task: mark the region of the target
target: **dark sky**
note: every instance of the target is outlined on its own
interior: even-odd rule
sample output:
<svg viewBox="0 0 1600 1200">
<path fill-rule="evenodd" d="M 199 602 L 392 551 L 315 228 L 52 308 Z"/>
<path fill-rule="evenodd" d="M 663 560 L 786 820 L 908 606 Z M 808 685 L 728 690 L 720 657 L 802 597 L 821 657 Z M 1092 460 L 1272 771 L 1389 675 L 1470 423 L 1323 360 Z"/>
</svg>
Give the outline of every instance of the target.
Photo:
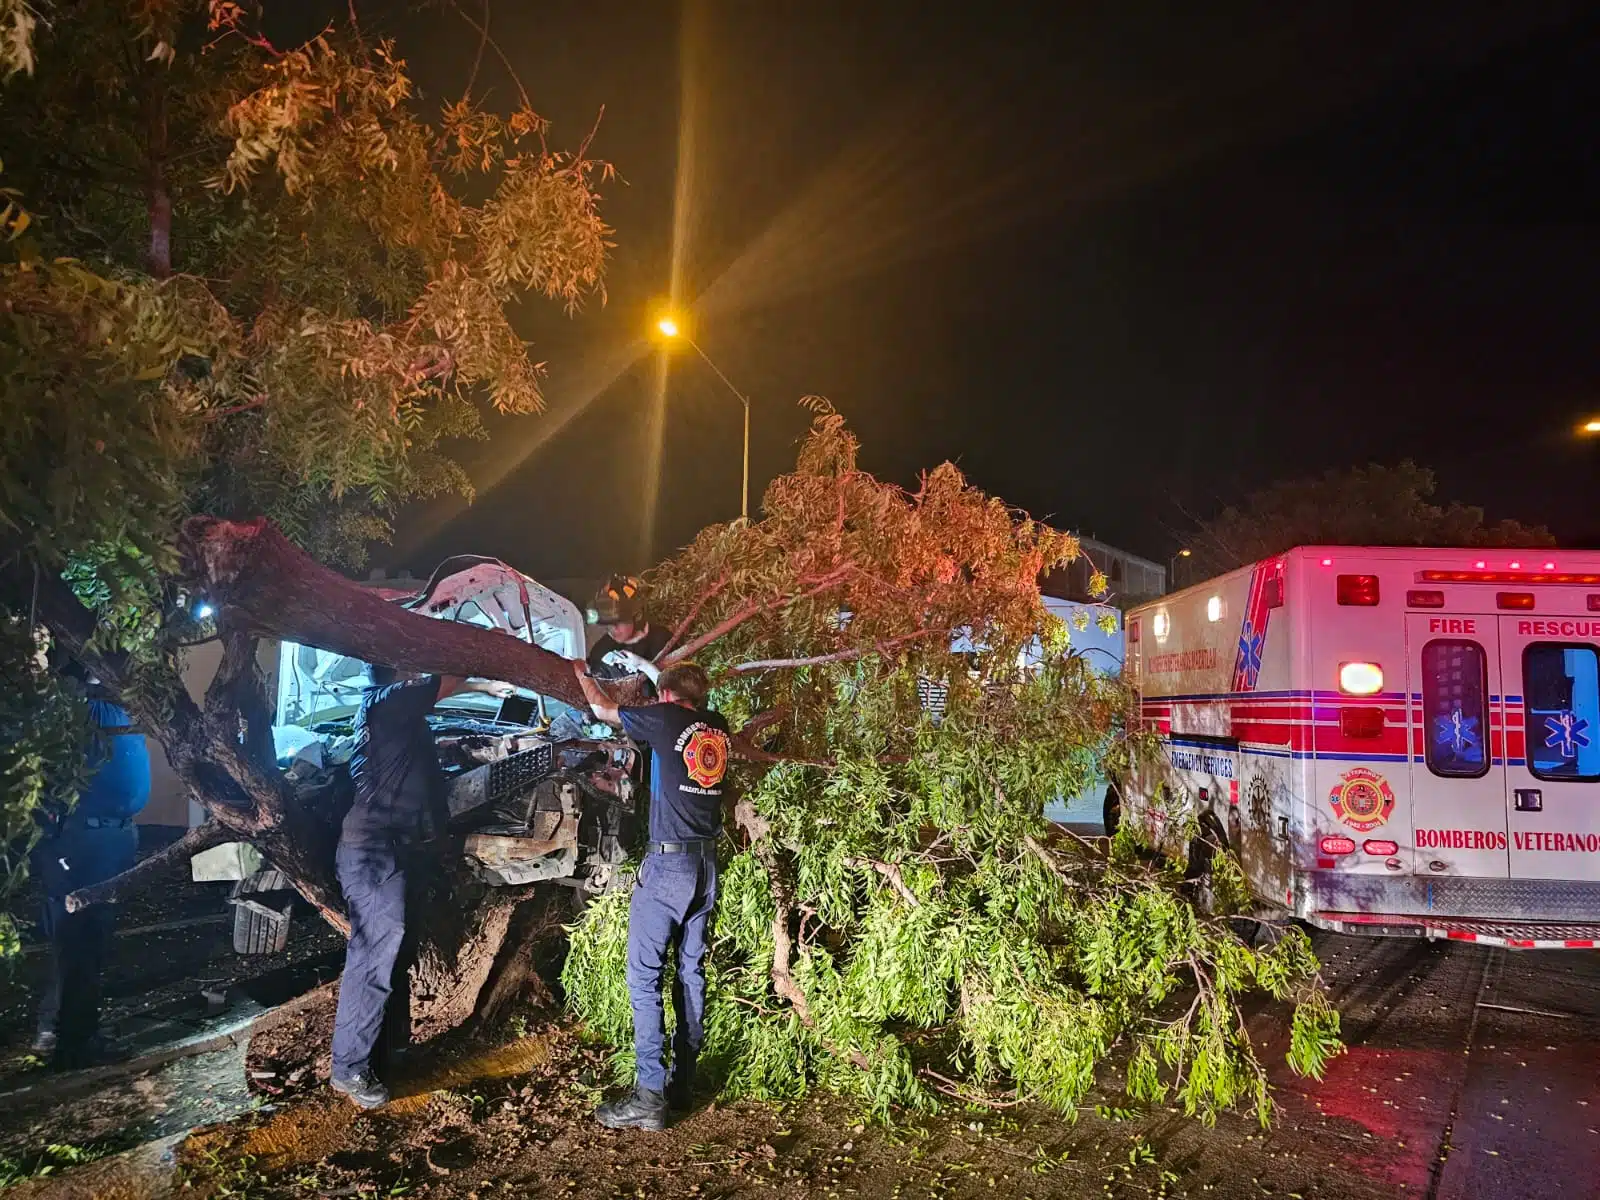
<svg viewBox="0 0 1600 1200">
<path fill-rule="evenodd" d="M 593 149 L 621 171 L 604 204 L 617 238 L 607 303 L 572 318 L 529 305 L 525 329 L 549 367 L 547 415 L 505 423 L 467 456 L 484 487 L 471 509 L 410 514 L 389 564 L 424 571 L 447 552 L 491 553 L 550 578 L 641 567 L 738 508 L 740 406 L 694 358 L 674 358 L 667 387 L 658 507 L 645 549 L 657 357 L 643 337 L 671 283 L 674 238 L 698 342 L 754 400 L 754 493 L 789 464 L 807 420 L 796 399 L 826 394 L 862 436 L 864 466 L 900 483 L 950 457 L 978 484 L 1037 514 L 1164 561 L 1189 520 L 1272 480 L 1367 461 L 1411 457 L 1440 471 L 1442 496 L 1552 526 L 1565 541 L 1600 544 L 1600 442 L 1579 443 L 1571 427 L 1600 406 L 1600 199 L 1600 16 L 1596 6 L 1539 2 L 1166 4 L 1030 6 L 841 2 L 655 5 L 623 0 L 496 3 L 490 26 L 562 142 L 575 145 L 606 106 Z M 428 92 L 458 91 L 477 39 L 453 14 L 383 15 Z M 491 61 L 480 75 L 500 100 L 513 94 L 509 76 Z"/>
</svg>

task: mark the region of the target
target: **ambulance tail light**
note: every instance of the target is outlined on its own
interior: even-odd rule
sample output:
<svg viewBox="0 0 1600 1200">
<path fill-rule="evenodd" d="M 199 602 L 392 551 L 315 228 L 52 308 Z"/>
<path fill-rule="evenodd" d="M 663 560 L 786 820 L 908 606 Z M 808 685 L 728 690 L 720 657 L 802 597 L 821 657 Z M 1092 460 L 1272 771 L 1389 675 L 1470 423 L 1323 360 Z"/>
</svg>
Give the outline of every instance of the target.
<svg viewBox="0 0 1600 1200">
<path fill-rule="evenodd" d="M 1354 739 L 1374 739 L 1382 736 L 1385 724 L 1384 709 L 1374 706 L 1361 706 L 1340 708 L 1340 731 L 1343 736 Z"/>
<path fill-rule="evenodd" d="M 1363 851 L 1368 855 L 1380 857 L 1387 857 L 1395 855 L 1398 851 L 1398 845 L 1395 841 L 1383 840 L 1366 840 L 1363 844 Z"/>
<path fill-rule="evenodd" d="M 1336 592 L 1337 604 L 1343 606 L 1377 606 L 1379 602 L 1379 580 L 1376 575 L 1364 574 L 1342 574 L 1336 577 Z"/>
<path fill-rule="evenodd" d="M 1356 844 L 1354 840 L 1345 836 L 1328 836 L 1320 839 L 1319 844 L 1319 851 L 1322 855 L 1332 857 L 1348 855 L 1354 853 L 1356 849 Z"/>
<path fill-rule="evenodd" d="M 1589 594 L 1587 597 L 1587 607 L 1589 611 L 1600 611 L 1600 594 Z"/>
<path fill-rule="evenodd" d="M 1438 609 L 1445 607 L 1445 599 L 1443 591 L 1433 590 L 1408 590 L 1407 595 L 1407 607 L 1412 608 L 1429 608 Z"/>
<path fill-rule="evenodd" d="M 1339 687 L 1342 692 L 1352 695 L 1373 695 L 1382 691 L 1384 679 L 1380 664 L 1365 662 L 1347 662 L 1340 665 L 1339 672 Z"/>
<path fill-rule="evenodd" d="M 1535 608 L 1535 597 L 1533 593 L 1511 592 L 1498 592 L 1497 597 L 1497 607 L 1503 610 L 1531 610 Z"/>
<path fill-rule="evenodd" d="M 1487 584 L 1491 583 L 1536 585 L 1541 584 L 1570 585 L 1600 585 L 1600 573 L 1580 573 L 1547 571 L 1499 570 L 1484 570 L 1481 562 L 1472 570 L 1424 570 L 1416 573 L 1417 582 Z"/>
</svg>

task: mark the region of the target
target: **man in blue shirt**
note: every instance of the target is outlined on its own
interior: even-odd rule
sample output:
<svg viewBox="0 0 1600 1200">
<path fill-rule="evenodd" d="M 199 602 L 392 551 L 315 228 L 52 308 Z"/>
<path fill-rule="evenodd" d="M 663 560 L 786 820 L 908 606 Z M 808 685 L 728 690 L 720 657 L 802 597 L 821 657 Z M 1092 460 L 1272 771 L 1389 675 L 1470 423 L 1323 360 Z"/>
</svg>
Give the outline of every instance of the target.
<svg viewBox="0 0 1600 1200">
<path fill-rule="evenodd" d="M 723 717 L 705 708 L 710 683 L 703 669 L 689 662 L 661 670 L 656 682 L 660 702 L 642 707 L 616 707 L 594 680 L 585 662 L 574 662 L 574 671 L 594 715 L 651 749 L 654 765 L 649 813 L 649 845 L 631 900 L 626 973 L 634 1019 L 637 1076 L 633 1094 L 599 1107 L 596 1119 L 609 1128 L 664 1129 L 669 1108 L 683 1112 L 690 1106 L 695 1063 L 704 1035 L 705 978 L 703 969 L 709 923 L 717 892 L 716 838 L 722 826 L 731 737 Z M 665 964 L 675 942 L 678 954 L 673 1000 L 676 1021 L 669 1074 L 667 1063 L 662 986 Z"/>
<path fill-rule="evenodd" d="M 42 931 L 48 942 L 49 961 L 34 1047 L 36 1053 L 52 1057 L 56 1066 L 69 1069 L 93 1065 L 104 1051 L 99 1030 L 102 970 L 110 950 L 117 910 L 113 903 L 99 903 L 69 914 L 64 903 L 70 892 L 109 880 L 134 865 L 139 837 L 134 818 L 147 804 L 152 783 L 146 739 L 134 728 L 131 717 L 90 674 L 71 663 L 62 672 L 86 682 L 90 715 L 100 732 L 89 762 L 95 771 L 69 812 L 41 814 L 46 826 L 32 853 L 32 867 L 43 891 Z"/>
<path fill-rule="evenodd" d="M 349 763 L 356 798 L 342 824 L 336 855 L 337 875 L 347 903 L 351 928 L 337 1005 L 332 1043 L 332 1086 L 363 1109 L 386 1104 L 390 1095 L 372 1067 L 385 1026 L 400 1041 L 409 1020 L 405 965 L 399 959 L 406 931 L 406 879 L 416 844 L 443 830 L 448 820 L 442 775 L 427 715 L 442 699 L 461 691 L 479 691 L 504 698 L 515 690 L 509 685 L 433 675 L 401 680 L 393 668 L 374 666 L 355 723 L 357 745 Z"/>
</svg>

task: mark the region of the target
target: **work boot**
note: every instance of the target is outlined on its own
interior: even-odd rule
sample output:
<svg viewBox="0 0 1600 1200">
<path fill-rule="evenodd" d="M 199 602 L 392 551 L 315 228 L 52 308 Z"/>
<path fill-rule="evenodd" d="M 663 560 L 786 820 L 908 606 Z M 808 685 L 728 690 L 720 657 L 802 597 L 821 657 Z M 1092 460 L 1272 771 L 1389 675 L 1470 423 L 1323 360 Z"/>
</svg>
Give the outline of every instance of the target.
<svg viewBox="0 0 1600 1200">
<path fill-rule="evenodd" d="M 595 1115 L 600 1124 L 610 1129 L 634 1128 L 651 1131 L 661 1131 L 666 1127 L 667 1103 L 664 1093 L 636 1087 L 634 1092 L 620 1099 L 601 1105 L 596 1111 Z"/>
<path fill-rule="evenodd" d="M 333 1090 L 347 1096 L 354 1104 L 363 1109 L 373 1109 L 388 1103 L 390 1099 L 389 1091 L 371 1070 L 367 1069 L 355 1072 L 344 1078 L 336 1076 L 330 1079 L 330 1085 Z"/>
<path fill-rule="evenodd" d="M 55 1069 L 64 1071 L 83 1070 L 112 1063 L 126 1057 L 126 1052 L 117 1051 L 103 1034 L 96 1033 L 86 1038 L 64 1043 L 57 1037 L 52 1060 Z"/>
<path fill-rule="evenodd" d="M 694 1107 L 692 1078 L 675 1078 L 669 1081 L 665 1094 L 668 1111 L 674 1114 L 686 1114 L 692 1111 Z"/>
</svg>

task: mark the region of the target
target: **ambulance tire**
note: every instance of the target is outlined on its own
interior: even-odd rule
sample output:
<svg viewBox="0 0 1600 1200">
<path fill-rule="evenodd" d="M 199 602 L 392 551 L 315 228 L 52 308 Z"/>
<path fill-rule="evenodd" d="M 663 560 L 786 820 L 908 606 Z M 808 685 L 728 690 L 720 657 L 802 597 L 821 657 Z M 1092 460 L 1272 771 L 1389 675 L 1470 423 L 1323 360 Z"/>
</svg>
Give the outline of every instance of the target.
<svg viewBox="0 0 1600 1200">
<path fill-rule="evenodd" d="M 1198 817 L 1199 835 L 1192 840 L 1189 849 L 1189 855 L 1184 875 L 1185 881 L 1201 881 L 1209 876 L 1213 858 L 1219 850 L 1228 850 L 1230 846 L 1228 835 L 1218 818 L 1208 810 Z"/>
<path fill-rule="evenodd" d="M 1114 837 L 1120 826 L 1122 803 L 1119 788 L 1112 782 L 1107 785 L 1104 797 L 1103 808 L 1103 825 L 1106 837 Z"/>
</svg>

